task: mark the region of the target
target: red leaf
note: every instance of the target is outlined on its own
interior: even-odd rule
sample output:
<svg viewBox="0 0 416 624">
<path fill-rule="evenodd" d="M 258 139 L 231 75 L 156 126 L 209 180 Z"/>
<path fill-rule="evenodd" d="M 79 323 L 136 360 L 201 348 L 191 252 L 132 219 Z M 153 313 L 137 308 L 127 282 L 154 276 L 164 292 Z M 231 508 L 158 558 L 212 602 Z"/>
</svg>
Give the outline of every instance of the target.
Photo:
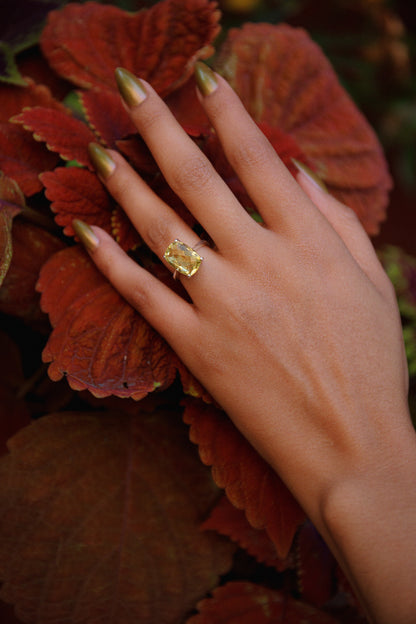
<svg viewBox="0 0 416 624">
<path fill-rule="evenodd" d="M 78 218 L 92 225 L 97 225 L 111 234 L 124 250 L 130 250 L 139 244 L 141 240 L 125 213 L 115 203 L 95 174 L 87 170 L 74 167 L 64 168 L 60 167 L 53 172 L 46 172 L 40 178 L 46 189 L 46 196 L 51 202 L 51 210 L 56 213 L 55 221 L 64 228 L 64 233 L 69 236 L 74 236 L 72 224 L 73 219 Z"/>
<path fill-rule="evenodd" d="M 130 250 L 134 249 L 141 244 L 142 240 L 140 236 L 132 225 L 124 210 L 116 205 L 113 211 L 111 221 L 112 235 L 122 249 L 126 250 Z"/>
<path fill-rule="evenodd" d="M 96 398 L 113 395 L 138 399 L 156 389 L 163 389 L 171 384 L 176 374 L 176 357 L 164 341 L 132 307 L 118 294 L 93 265 L 86 253 L 76 247 L 59 252 L 43 267 L 37 288 L 42 292 L 41 304 L 44 311 L 48 313 L 54 329 L 43 352 L 43 360 L 51 363 L 48 374 L 55 381 L 66 375 L 70 386 L 76 390 L 88 389 Z"/>
<path fill-rule="evenodd" d="M 90 126 L 101 141 L 109 147 L 115 149 L 117 140 L 138 132 L 121 102 L 120 94 L 107 91 L 100 91 L 92 88 L 90 91 L 84 91 L 79 93 L 80 100 L 87 120 Z"/>
<path fill-rule="evenodd" d="M 339 83 L 333 69 L 320 49 L 303 30 L 292 28 L 288 25 L 246 24 L 239 30 L 231 30 L 219 57 L 218 66 L 242 99 L 247 109 L 256 121 L 268 123 L 272 127 L 279 128 L 293 138 L 333 194 L 355 210 L 369 234 L 378 233 L 379 224 L 384 218 L 391 181 L 381 147 L 373 131 Z"/>
<path fill-rule="evenodd" d="M 41 267 L 51 255 L 63 247 L 63 243 L 48 232 L 41 228 L 21 220 L 16 220 L 12 229 L 13 254 L 11 264 L 0 290 L 0 311 L 24 319 L 27 323 L 34 324 L 43 323 L 46 318 L 41 312 L 39 305 L 39 296 L 36 292 L 35 287 Z"/>
<path fill-rule="evenodd" d="M 188 619 L 186 624 L 276 624 L 280 622 L 284 624 L 337 624 L 331 616 L 308 605 L 294 600 L 283 593 L 279 592 L 247 582 L 232 582 L 213 591 L 213 598 L 202 600 L 198 605 L 199 614 Z"/>
<path fill-rule="evenodd" d="M 0 287 L 9 268 L 12 257 L 12 241 L 11 232 L 13 219 L 25 206 L 25 199 L 20 189 L 14 180 L 8 179 L 0 170 Z"/>
<path fill-rule="evenodd" d="M 211 129 L 211 124 L 196 94 L 196 86 L 194 78 L 192 76 L 183 86 L 176 90 L 166 98 L 166 103 L 175 117 L 181 125 L 190 136 L 197 137 L 208 134 Z"/>
<path fill-rule="evenodd" d="M 74 624 L 111 621 L 126 624 L 169 624 L 182 621 L 198 599 L 215 586 L 219 575 L 227 572 L 231 564 L 231 545 L 217 536 L 199 531 L 199 524 L 217 495 L 209 474 L 201 464 L 187 438 L 178 415 L 170 411 L 132 417 L 119 413 L 59 413 L 41 418 L 20 432 L 9 443 L 11 454 L 0 461 L 0 508 L 0 573 L 3 581 L 2 598 L 16 605 L 17 613 L 27 624 L 39 622 Z"/>
<path fill-rule="evenodd" d="M 61 10 L 51 12 L 41 38 L 42 51 L 55 71 L 75 84 L 86 88 L 95 87 L 116 91 L 114 71 L 118 66 L 122 66 L 144 79 L 150 81 L 156 90 L 163 96 L 176 89 L 188 79 L 192 72 L 194 61 L 210 57 L 213 51 L 211 44 L 219 31 L 218 21 L 220 16 L 215 3 L 208 0 L 165 0 L 148 9 L 135 13 L 130 13 L 113 6 L 104 6 L 90 1 L 84 5 L 70 4 Z"/>
<path fill-rule="evenodd" d="M 113 200 L 95 174 L 87 170 L 74 167 L 65 168 L 61 167 L 52 172 L 46 172 L 40 177 L 45 189 L 45 194 L 51 203 L 51 209 L 56 215 L 55 220 L 60 226 L 64 226 L 64 233 L 68 236 L 74 236 L 72 225 L 73 219 L 78 218 L 88 223 L 97 225 L 111 234 L 111 215 L 115 205 Z"/>
<path fill-rule="evenodd" d="M 257 529 L 265 529 L 275 546 L 279 558 L 284 559 L 289 552 L 296 530 L 305 517 L 302 510 L 278 476 L 239 432 L 225 414 L 211 405 L 186 398 L 185 403 L 184 421 L 190 425 L 190 439 L 199 446 L 200 459 L 206 464 L 212 466 L 213 477 L 218 486 L 225 489 L 228 498 L 237 509 L 243 509 L 250 524 Z"/>
<path fill-rule="evenodd" d="M 13 117 L 13 122 L 21 125 L 27 130 L 33 133 L 34 138 L 38 141 L 45 142 L 49 150 L 56 152 L 65 160 L 76 160 L 81 164 L 92 169 L 88 153 L 88 144 L 96 140 L 94 133 L 81 121 L 71 116 L 68 112 L 40 107 L 26 109 L 17 116 Z"/>
<path fill-rule="evenodd" d="M 95 174 L 87 170 L 74 167 L 64 168 L 60 167 L 53 172 L 45 172 L 40 178 L 46 189 L 46 196 L 51 202 L 51 210 L 56 213 L 55 221 L 64 228 L 64 233 L 69 236 L 75 236 L 72 224 L 73 219 L 78 218 L 90 224 L 99 226 L 112 235 L 124 250 L 132 249 L 142 241 L 125 213 L 115 203 Z"/>
<path fill-rule="evenodd" d="M 0 90 L 0 167 L 4 173 L 15 180 L 19 185 L 24 193 L 29 196 L 40 191 L 42 186 L 38 178 L 39 174 L 56 166 L 58 159 L 56 155 L 51 153 L 43 146 L 36 144 L 23 129 L 15 127 L 7 122 L 11 117 L 19 113 L 24 108 L 30 106 L 40 106 L 59 111 L 65 110 L 63 105 L 54 99 L 47 87 L 35 84 L 32 79 L 27 79 L 27 87 L 2 86 Z"/>
<path fill-rule="evenodd" d="M 35 83 L 31 78 L 26 78 L 27 86 L 23 88 L 9 85 L 2 84 L 0 91 L 0 122 L 7 122 L 14 115 L 18 114 L 24 108 L 30 106 L 41 106 L 58 110 L 62 110 L 64 108 L 62 104 L 53 97 L 48 87 Z"/>
<path fill-rule="evenodd" d="M 18 57 L 18 66 L 20 74 L 33 80 L 37 83 L 46 86 L 57 100 L 62 101 L 72 88 L 72 85 L 55 74 L 51 69 L 46 60 L 41 53 L 40 49 L 37 47 L 31 49 L 29 54 Z M 39 105 L 46 105 L 48 104 L 38 102 Z"/>
<path fill-rule="evenodd" d="M 42 185 L 39 179 L 39 174 L 46 170 L 51 169 L 57 164 L 58 159 L 57 155 L 50 152 L 42 145 L 36 143 L 22 128 L 14 126 L 10 123 L 0 122 L 0 167 L 6 175 L 15 180 L 19 185 L 25 195 L 30 196 L 42 190 Z"/>
<path fill-rule="evenodd" d="M 279 571 L 294 567 L 293 557 L 289 554 L 287 558 L 283 560 L 278 557 L 275 546 L 265 531 L 253 528 L 248 522 L 244 512 L 235 508 L 224 495 L 214 508 L 209 517 L 200 527 L 205 530 L 214 530 L 228 537 L 260 562 L 270 566 L 274 567 Z"/>
<path fill-rule="evenodd" d="M 116 144 L 121 153 L 127 158 L 132 166 L 143 174 L 150 174 L 151 176 L 155 176 L 159 174 L 159 170 L 156 162 L 147 146 L 138 134 L 126 139 L 118 140 Z"/>
</svg>

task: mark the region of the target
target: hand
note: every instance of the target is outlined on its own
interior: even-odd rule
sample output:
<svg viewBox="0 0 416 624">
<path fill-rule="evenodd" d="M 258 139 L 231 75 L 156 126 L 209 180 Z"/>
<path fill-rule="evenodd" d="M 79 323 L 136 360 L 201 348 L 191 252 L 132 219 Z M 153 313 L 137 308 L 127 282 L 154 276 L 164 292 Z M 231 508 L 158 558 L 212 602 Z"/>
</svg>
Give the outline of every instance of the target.
<svg viewBox="0 0 416 624">
<path fill-rule="evenodd" d="M 189 303 L 132 261 L 102 229 L 78 224 L 76 228 L 94 261 L 117 290 L 154 326 L 255 447 L 280 474 L 334 550 L 373 615 L 383 620 L 387 607 L 380 612 L 378 599 L 385 590 L 382 580 L 367 583 L 360 570 L 362 563 L 367 571 L 374 565 L 371 553 L 364 556 L 355 552 L 366 536 L 359 526 L 351 536 L 340 525 L 349 508 L 355 512 L 368 499 L 370 518 L 381 504 L 382 487 L 397 491 L 397 482 L 407 485 L 416 463 L 415 438 L 407 410 L 407 373 L 399 316 L 393 290 L 356 215 L 320 188 L 307 172 L 301 170 L 295 181 L 226 82 L 200 65 L 197 74 L 202 104 L 221 141 L 227 157 L 261 214 L 265 227 L 253 221 L 192 140 L 183 131 L 151 86 L 118 69 L 120 90 L 134 122 L 152 152 L 167 181 L 213 240 L 216 248 L 203 247 L 203 262 L 193 277 L 179 276 L 193 303 Z M 122 206 L 148 246 L 161 258 L 169 244 L 177 238 L 194 248 L 200 239 L 145 183 L 118 153 L 94 146 L 91 151 L 93 161 L 108 190 Z"/>
</svg>

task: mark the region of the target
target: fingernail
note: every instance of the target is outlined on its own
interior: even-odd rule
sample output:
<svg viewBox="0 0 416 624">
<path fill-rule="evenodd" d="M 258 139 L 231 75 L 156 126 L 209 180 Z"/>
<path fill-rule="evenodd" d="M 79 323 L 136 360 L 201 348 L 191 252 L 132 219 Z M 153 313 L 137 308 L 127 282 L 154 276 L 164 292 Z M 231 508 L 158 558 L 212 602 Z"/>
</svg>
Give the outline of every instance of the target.
<svg viewBox="0 0 416 624">
<path fill-rule="evenodd" d="M 72 226 L 76 235 L 79 239 L 81 243 L 85 246 L 88 251 L 94 251 L 98 247 L 99 241 L 98 237 L 95 234 L 90 226 L 84 222 L 78 219 L 72 220 Z"/>
<path fill-rule="evenodd" d="M 316 173 L 311 170 L 308 166 L 296 159 L 292 158 L 292 162 L 298 170 L 298 171 L 303 173 L 314 185 L 319 187 L 322 190 L 328 193 L 328 190 L 324 182 L 318 177 Z"/>
<path fill-rule="evenodd" d="M 216 90 L 218 86 L 218 82 L 215 73 L 205 64 L 199 61 L 195 63 L 194 70 L 195 78 L 197 86 L 200 92 L 203 96 L 207 96 L 211 94 Z"/>
<path fill-rule="evenodd" d="M 96 143 L 89 143 L 88 150 L 91 161 L 97 173 L 105 180 L 112 174 L 116 166 L 115 162 L 113 160 L 107 151 L 100 145 Z"/>
<path fill-rule="evenodd" d="M 137 106 L 143 102 L 146 98 L 148 96 L 141 80 L 124 68 L 116 68 L 115 73 L 116 80 L 121 96 L 128 107 L 132 108 Z"/>
</svg>

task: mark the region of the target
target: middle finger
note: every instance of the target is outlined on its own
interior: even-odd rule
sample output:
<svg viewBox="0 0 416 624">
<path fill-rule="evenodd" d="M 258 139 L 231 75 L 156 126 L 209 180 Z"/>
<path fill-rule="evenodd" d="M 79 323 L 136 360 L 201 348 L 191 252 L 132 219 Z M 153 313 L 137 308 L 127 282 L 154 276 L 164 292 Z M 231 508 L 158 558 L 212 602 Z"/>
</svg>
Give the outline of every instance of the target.
<svg viewBox="0 0 416 624">
<path fill-rule="evenodd" d="M 165 104 L 148 83 L 142 82 L 125 69 L 117 69 L 116 75 L 119 88 L 125 103 L 130 109 L 132 119 L 152 153 L 170 187 L 184 202 L 188 208 L 214 241 L 219 251 L 224 251 L 233 246 L 233 240 L 249 237 L 253 223 L 251 218 L 202 152 L 181 127 Z"/>
</svg>

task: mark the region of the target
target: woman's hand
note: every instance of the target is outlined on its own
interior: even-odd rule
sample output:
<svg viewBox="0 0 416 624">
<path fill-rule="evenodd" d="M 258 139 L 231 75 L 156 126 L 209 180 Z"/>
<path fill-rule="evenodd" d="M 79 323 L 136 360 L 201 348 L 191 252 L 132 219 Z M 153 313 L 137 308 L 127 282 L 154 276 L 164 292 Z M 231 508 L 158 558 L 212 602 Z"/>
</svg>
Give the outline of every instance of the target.
<svg viewBox="0 0 416 624">
<path fill-rule="evenodd" d="M 373 616 L 380 622 L 409 622 L 415 619 L 392 619 L 384 592 L 398 594 L 375 569 L 384 562 L 377 546 L 392 537 L 392 523 L 380 518 L 379 514 L 393 514 L 396 532 L 399 520 L 397 510 L 408 515 L 414 544 L 416 529 L 415 487 L 416 451 L 415 438 L 407 410 L 407 370 L 394 291 L 354 213 L 326 193 L 304 169 L 295 181 L 226 82 L 199 63 L 196 74 L 202 103 L 229 160 L 265 222 L 263 227 L 251 218 L 193 141 L 187 136 L 153 89 L 124 70 L 117 70 L 119 87 L 133 120 L 172 189 L 179 196 L 216 244 L 198 251 L 204 260 L 193 277 L 179 276 L 193 303 L 186 301 L 131 260 L 103 230 L 78 223 L 76 229 L 98 267 L 126 299 L 162 334 L 194 375 L 226 411 L 235 424 L 287 483 L 334 551 Z M 90 153 L 100 177 L 150 247 L 161 260 L 169 244 L 177 238 L 194 248 L 200 240 L 193 230 L 147 186 L 118 153 L 93 146 Z M 380 520 L 380 542 L 373 536 L 378 528 L 371 523 Z M 416 573 L 415 556 L 412 564 L 402 561 Z M 405 605 L 416 610 L 409 596 Z"/>
</svg>

